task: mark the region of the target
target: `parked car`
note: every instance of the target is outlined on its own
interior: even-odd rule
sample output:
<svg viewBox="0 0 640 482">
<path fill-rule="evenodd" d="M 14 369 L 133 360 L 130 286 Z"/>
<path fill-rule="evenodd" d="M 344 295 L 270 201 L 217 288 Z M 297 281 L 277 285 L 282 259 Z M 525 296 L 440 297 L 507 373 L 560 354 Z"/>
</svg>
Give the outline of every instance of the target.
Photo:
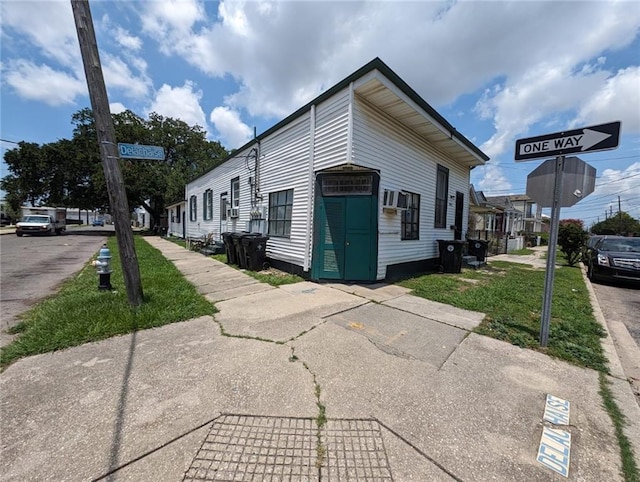
<svg viewBox="0 0 640 482">
<path fill-rule="evenodd" d="M 587 268 L 587 274 L 590 280 L 604 280 L 627 281 L 640 285 L 640 237 L 633 237 L 611 236 L 603 236 L 590 248 L 588 248 L 585 255 Z"/>
<path fill-rule="evenodd" d="M 104 227 L 104 220 L 100 219 L 94 219 L 92 222 L 92 226 L 99 226 Z"/>
<path fill-rule="evenodd" d="M 582 260 L 585 265 L 589 265 L 588 264 L 587 254 L 588 250 L 593 249 L 595 245 L 603 236 L 601 235 L 591 235 L 587 241 L 586 245 L 583 247 L 582 252 Z"/>
</svg>

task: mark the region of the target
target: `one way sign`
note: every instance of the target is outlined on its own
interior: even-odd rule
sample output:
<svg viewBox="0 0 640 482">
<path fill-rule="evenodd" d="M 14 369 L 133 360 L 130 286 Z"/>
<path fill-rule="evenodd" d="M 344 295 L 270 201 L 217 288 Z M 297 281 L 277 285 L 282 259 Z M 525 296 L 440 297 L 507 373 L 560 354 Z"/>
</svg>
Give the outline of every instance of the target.
<svg viewBox="0 0 640 482">
<path fill-rule="evenodd" d="M 551 156 L 559 156 L 574 153 L 583 153 L 614 149 L 618 147 L 621 121 L 609 123 L 529 138 L 516 140 L 515 161 L 523 161 Z"/>
</svg>

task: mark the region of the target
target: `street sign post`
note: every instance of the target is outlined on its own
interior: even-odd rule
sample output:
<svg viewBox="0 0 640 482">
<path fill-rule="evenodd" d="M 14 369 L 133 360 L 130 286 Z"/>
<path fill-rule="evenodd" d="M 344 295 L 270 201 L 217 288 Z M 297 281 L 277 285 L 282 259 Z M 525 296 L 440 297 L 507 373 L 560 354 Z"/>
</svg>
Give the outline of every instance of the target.
<svg viewBox="0 0 640 482">
<path fill-rule="evenodd" d="M 164 148 L 158 146 L 142 145 L 138 144 L 118 143 L 119 155 L 121 159 L 137 159 L 160 160 L 165 160 L 165 153 Z"/>
<path fill-rule="evenodd" d="M 551 207 L 551 221 L 540 329 L 540 345 L 545 348 L 548 342 L 558 233 L 559 225 L 560 208 L 571 206 L 591 193 L 595 187 L 595 169 L 576 157 L 565 158 L 565 154 L 580 152 L 593 152 L 617 148 L 619 141 L 621 122 L 610 123 L 517 140 L 515 154 L 515 161 L 526 161 L 553 155 L 558 157 L 554 160 L 548 160 L 531 173 L 527 179 L 527 194 L 542 207 Z M 563 187 L 566 187 L 566 194 L 563 194 Z"/>
<path fill-rule="evenodd" d="M 520 139 L 516 141 L 515 156 L 515 161 L 519 162 L 546 157 L 608 150 L 617 148 L 619 141 L 621 122 L 615 122 L 554 133 L 535 137 Z"/>
</svg>

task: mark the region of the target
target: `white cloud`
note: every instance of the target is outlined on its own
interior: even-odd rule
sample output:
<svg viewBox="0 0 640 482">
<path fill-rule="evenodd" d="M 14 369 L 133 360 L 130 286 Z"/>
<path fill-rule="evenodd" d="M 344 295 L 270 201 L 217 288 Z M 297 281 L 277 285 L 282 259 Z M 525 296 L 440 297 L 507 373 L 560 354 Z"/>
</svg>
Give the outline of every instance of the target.
<svg viewBox="0 0 640 482">
<path fill-rule="evenodd" d="M 168 53 L 175 51 L 175 45 L 183 44 L 183 39 L 188 39 L 192 26 L 197 22 L 205 19 L 205 12 L 203 3 L 197 0 L 165 0 L 145 3 L 146 10 L 141 13 L 142 28 L 144 32 L 160 42 L 161 51 Z"/>
<path fill-rule="evenodd" d="M 164 116 L 179 119 L 191 126 L 198 125 L 208 131 L 205 114 L 199 103 L 202 97 L 202 90 L 194 91 L 195 85 L 190 81 L 186 81 L 182 87 L 172 87 L 165 84 L 156 92 L 155 97 L 150 106 L 147 112 L 155 112 Z"/>
<path fill-rule="evenodd" d="M 492 117 L 496 131 L 494 135 L 481 146 L 482 150 L 493 158 L 501 155 L 513 148 L 516 137 L 527 132 L 531 126 L 554 114 L 574 110 L 581 104 L 582 100 L 606 81 L 608 73 L 597 69 L 592 66 L 572 75 L 570 65 L 540 64 L 515 81 L 485 94 L 476 107 L 483 117 Z"/>
<path fill-rule="evenodd" d="M 113 114 L 118 114 L 123 112 L 127 110 L 126 106 L 119 102 L 109 103 L 110 113 Z"/>
<path fill-rule="evenodd" d="M 132 35 L 126 30 L 120 27 L 116 27 L 115 38 L 118 44 L 130 50 L 137 51 L 141 49 L 143 44 L 142 39 L 139 37 Z"/>
<path fill-rule="evenodd" d="M 499 194 L 503 194 L 511 189 L 512 185 L 504 175 L 499 165 L 493 164 L 487 164 L 483 167 L 478 169 L 482 169 L 484 175 L 476 187 L 479 190 L 483 191 L 487 195 L 494 195 L 491 193 Z"/>
<path fill-rule="evenodd" d="M 640 195 L 640 162 L 635 162 L 623 170 L 609 169 L 604 169 L 596 184 L 594 195 L 607 195 L 616 194 L 624 192 L 631 193 L 635 196 Z"/>
<path fill-rule="evenodd" d="M 239 148 L 251 139 L 252 135 L 252 131 L 250 127 L 243 123 L 240 119 L 239 113 L 227 107 L 220 106 L 213 109 L 210 115 L 210 119 L 220 136 L 222 144 L 231 149 Z"/>
<path fill-rule="evenodd" d="M 82 64 L 80 58 L 80 51 L 70 2 L 62 1 L 2 1 L 0 5 L 2 21 L 2 33 L 10 38 L 13 31 L 26 35 L 47 57 L 67 67 L 79 66 L 78 70 L 82 72 Z"/>
<path fill-rule="evenodd" d="M 581 108 L 576 119 L 572 122 L 572 126 L 577 126 L 585 124 L 600 123 L 617 120 L 622 121 L 623 133 L 640 133 L 640 65 L 620 70 L 616 74 L 600 85 L 598 90 L 587 100 Z"/>
<path fill-rule="evenodd" d="M 141 17 L 165 53 L 178 55 L 211 76 L 230 75 L 240 82 L 240 89 L 227 99 L 228 105 L 246 109 L 251 115 L 284 116 L 299 107 L 323 90 L 376 56 L 380 57 L 432 104 L 439 105 L 452 101 L 462 94 L 472 92 L 498 77 L 507 78 L 511 87 L 547 66 L 553 71 L 574 72 L 573 77 L 584 78 L 598 74 L 582 69 L 584 63 L 606 51 L 622 47 L 634 39 L 640 19 L 640 10 L 628 8 L 629 3 L 589 2 L 558 2 L 460 2 L 453 3 L 407 2 L 400 6 L 395 2 L 277 2 L 273 3 L 222 1 L 218 6 L 218 22 L 204 24 L 202 4 L 188 1 L 181 17 L 172 17 L 176 3 L 168 3 L 162 7 L 153 1 Z M 420 52 L 419 59 L 414 55 L 417 47 Z"/>
<path fill-rule="evenodd" d="M 134 75 L 127 64 L 119 57 L 114 56 L 104 52 L 101 56 L 103 67 L 103 72 L 105 83 L 109 89 L 117 88 L 122 90 L 128 96 L 134 98 L 145 98 L 151 87 L 151 81 L 144 72 L 138 76 Z"/>
<path fill-rule="evenodd" d="M 65 72 L 57 71 L 46 65 L 39 65 L 23 60 L 9 62 L 4 72 L 5 81 L 13 87 L 20 96 L 30 100 L 37 100 L 51 106 L 56 106 L 75 103 L 76 97 L 87 93 L 87 88 L 85 82 Z"/>
</svg>

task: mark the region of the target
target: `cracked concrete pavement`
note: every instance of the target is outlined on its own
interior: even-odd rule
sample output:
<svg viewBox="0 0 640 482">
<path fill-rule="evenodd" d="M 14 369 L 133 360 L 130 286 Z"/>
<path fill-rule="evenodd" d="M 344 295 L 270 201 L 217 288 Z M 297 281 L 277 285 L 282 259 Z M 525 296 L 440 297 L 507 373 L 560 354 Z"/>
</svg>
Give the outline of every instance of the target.
<svg viewBox="0 0 640 482">
<path fill-rule="evenodd" d="M 569 480 L 621 480 L 618 447 L 612 424 L 599 395 L 598 373 L 470 332 L 484 316 L 414 297 L 398 286 L 324 285 L 306 282 L 275 288 L 258 283 L 244 273 L 158 238 L 148 238 L 207 296 L 218 301 L 216 318 L 205 317 L 17 361 L 0 375 L 2 422 L 2 480 L 184 480 L 213 429 L 228 415 L 295 419 L 362 420 L 377 422 L 393 480 L 558 480 L 555 473 L 536 462 L 545 398 L 548 393 L 572 402 L 569 430 L 572 440 Z M 328 461 L 310 478 L 289 476 L 280 480 L 351 480 L 348 475 L 329 477 Z M 623 405 L 632 396 L 619 379 L 612 378 L 615 396 Z M 385 480 L 372 475 L 358 480 Z M 630 432 L 632 441 L 638 443 L 637 432 Z M 626 414 L 640 420 L 637 411 Z"/>
</svg>

